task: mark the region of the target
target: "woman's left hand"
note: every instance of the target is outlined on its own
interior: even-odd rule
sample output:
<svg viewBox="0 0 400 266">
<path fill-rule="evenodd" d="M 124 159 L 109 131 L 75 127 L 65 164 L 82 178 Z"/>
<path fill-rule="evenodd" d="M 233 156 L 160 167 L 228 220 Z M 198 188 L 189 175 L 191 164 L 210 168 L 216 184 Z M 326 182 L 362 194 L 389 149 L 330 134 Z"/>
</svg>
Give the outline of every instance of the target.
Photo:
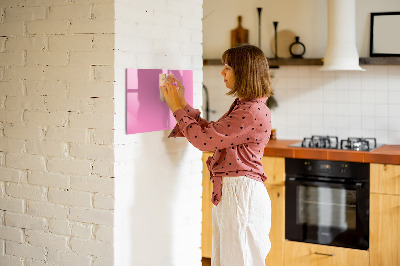
<svg viewBox="0 0 400 266">
<path fill-rule="evenodd" d="M 177 110 L 179 109 L 183 109 L 185 107 L 180 105 L 180 98 L 177 91 L 178 87 L 177 86 L 172 83 L 174 83 L 171 79 L 167 79 L 163 85 L 164 86 L 159 86 L 162 91 L 167 104 L 173 113 Z"/>
</svg>

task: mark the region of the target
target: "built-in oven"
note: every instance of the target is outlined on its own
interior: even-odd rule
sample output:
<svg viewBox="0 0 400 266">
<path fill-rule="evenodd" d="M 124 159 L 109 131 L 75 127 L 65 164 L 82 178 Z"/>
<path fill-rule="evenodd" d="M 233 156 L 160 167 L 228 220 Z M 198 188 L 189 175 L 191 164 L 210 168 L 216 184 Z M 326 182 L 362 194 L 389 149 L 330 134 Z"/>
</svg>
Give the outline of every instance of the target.
<svg viewBox="0 0 400 266">
<path fill-rule="evenodd" d="M 299 159 L 287 158 L 285 162 L 286 175 L 285 216 L 285 236 L 288 240 L 343 247 L 367 250 L 369 245 L 369 164 L 364 163 Z"/>
</svg>

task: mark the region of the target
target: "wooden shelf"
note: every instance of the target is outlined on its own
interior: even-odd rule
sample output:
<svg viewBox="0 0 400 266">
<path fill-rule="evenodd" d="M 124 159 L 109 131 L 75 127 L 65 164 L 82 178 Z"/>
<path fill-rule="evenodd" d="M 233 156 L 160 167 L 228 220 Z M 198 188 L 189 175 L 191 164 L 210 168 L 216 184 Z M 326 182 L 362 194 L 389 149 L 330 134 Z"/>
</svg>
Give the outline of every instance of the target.
<svg viewBox="0 0 400 266">
<path fill-rule="evenodd" d="M 268 60 L 270 68 L 276 68 L 280 66 L 307 65 L 323 65 L 323 58 L 279 58 L 277 59 L 273 58 L 269 58 Z M 359 58 L 360 65 L 400 65 L 400 57 L 369 57 L 365 58 Z M 215 65 L 222 65 L 221 59 L 203 59 L 203 66 L 210 65 L 208 66 Z"/>
<path fill-rule="evenodd" d="M 360 58 L 360 65 L 400 65 L 400 57 L 368 57 L 366 58 Z"/>
</svg>

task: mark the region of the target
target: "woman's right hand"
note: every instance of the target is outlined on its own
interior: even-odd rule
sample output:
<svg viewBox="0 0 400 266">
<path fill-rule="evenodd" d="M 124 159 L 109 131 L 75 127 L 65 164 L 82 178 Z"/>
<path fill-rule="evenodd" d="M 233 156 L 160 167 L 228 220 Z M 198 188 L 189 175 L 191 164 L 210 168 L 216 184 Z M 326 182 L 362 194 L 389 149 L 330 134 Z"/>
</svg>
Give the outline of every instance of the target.
<svg viewBox="0 0 400 266">
<path fill-rule="evenodd" d="M 186 100 L 185 99 L 185 89 L 183 85 L 176 77 L 172 75 L 168 75 L 167 78 L 172 82 L 176 82 L 179 88 L 178 93 L 180 104 L 183 108 L 185 108 L 187 104 Z"/>
</svg>

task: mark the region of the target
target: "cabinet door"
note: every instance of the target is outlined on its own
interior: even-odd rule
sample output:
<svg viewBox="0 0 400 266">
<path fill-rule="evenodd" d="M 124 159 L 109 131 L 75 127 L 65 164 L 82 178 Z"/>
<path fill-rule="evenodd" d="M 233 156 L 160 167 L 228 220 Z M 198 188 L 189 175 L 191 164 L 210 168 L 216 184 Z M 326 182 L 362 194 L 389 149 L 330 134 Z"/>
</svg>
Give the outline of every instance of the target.
<svg viewBox="0 0 400 266">
<path fill-rule="evenodd" d="M 263 166 L 264 171 L 268 178 L 267 179 L 265 183 L 267 184 L 280 185 L 284 185 L 285 183 L 285 158 L 281 157 L 276 157 L 264 156 L 261 161 Z"/>
<path fill-rule="evenodd" d="M 209 152 L 204 152 L 202 157 L 203 165 L 203 179 L 202 184 L 203 188 L 202 197 L 202 240 L 201 239 L 202 245 L 202 257 L 211 258 L 212 250 L 212 204 L 211 200 L 212 192 L 212 184 L 210 180 L 210 175 L 207 167 L 206 162 L 209 156 L 212 156 L 213 153 Z"/>
<path fill-rule="evenodd" d="M 271 249 L 268 254 L 266 258 L 266 266 L 272 266 L 283 265 L 284 236 L 285 230 L 284 224 L 285 211 L 284 213 L 285 199 L 285 191 L 284 186 L 277 186 L 265 184 L 271 201 L 271 230 L 269 236 L 271 243 Z"/>
<path fill-rule="evenodd" d="M 368 251 L 345 248 L 321 245 L 290 241 L 285 240 L 285 266 L 355 266 L 365 266 L 369 265 L 369 255 Z"/>
<path fill-rule="evenodd" d="M 385 265 L 390 266 L 400 265 L 400 196 L 392 195 L 376 194 L 372 193 L 370 196 L 370 254 L 371 266 Z"/>
<path fill-rule="evenodd" d="M 400 195 L 400 165 L 380 164 L 374 164 L 370 163 L 370 189 L 371 193 L 379 193 L 396 195 Z"/>
</svg>

